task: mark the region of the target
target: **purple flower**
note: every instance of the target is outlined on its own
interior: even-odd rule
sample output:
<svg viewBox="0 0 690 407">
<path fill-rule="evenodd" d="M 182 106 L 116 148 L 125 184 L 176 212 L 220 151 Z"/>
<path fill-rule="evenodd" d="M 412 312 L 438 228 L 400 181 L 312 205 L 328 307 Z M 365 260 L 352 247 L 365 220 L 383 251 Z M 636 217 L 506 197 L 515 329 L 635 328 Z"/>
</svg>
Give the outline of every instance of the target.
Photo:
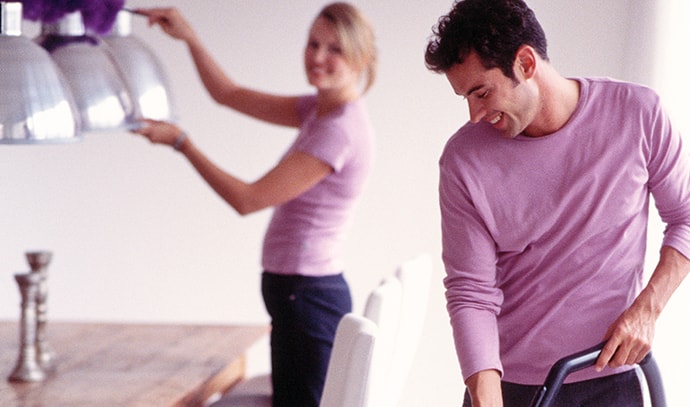
<svg viewBox="0 0 690 407">
<path fill-rule="evenodd" d="M 23 17 L 29 20 L 47 23 L 54 23 L 67 14 L 77 11 L 81 11 L 85 27 L 90 30 L 100 34 L 104 34 L 110 31 L 118 13 L 124 6 L 125 0 L 21 0 L 23 7 Z"/>
<path fill-rule="evenodd" d="M 99 34 L 105 34 L 110 31 L 118 13 L 124 6 L 124 0 L 111 0 L 93 1 L 83 0 L 84 5 L 82 9 L 81 8 L 85 26 L 90 29 Z"/>
</svg>

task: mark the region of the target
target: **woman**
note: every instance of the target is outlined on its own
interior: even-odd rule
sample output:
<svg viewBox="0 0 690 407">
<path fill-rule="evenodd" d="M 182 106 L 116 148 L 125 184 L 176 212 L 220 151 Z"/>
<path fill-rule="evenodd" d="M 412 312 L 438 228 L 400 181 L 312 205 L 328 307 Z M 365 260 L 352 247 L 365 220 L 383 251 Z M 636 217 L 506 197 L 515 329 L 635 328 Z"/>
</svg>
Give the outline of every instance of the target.
<svg viewBox="0 0 690 407">
<path fill-rule="evenodd" d="M 134 131 L 154 143 L 170 145 L 184 155 L 210 186 L 240 214 L 247 214 L 269 207 L 276 207 L 264 240 L 262 258 L 262 293 L 267 310 L 272 320 L 271 347 L 274 406 L 317 406 L 320 399 L 335 331 L 340 318 L 352 308 L 349 288 L 343 277 L 342 251 L 345 232 L 350 222 L 353 208 L 360 195 L 372 163 L 373 135 L 362 97 L 373 83 L 376 70 L 376 52 L 372 27 L 358 9 L 346 3 L 333 3 L 322 9 L 313 22 L 304 52 L 304 63 L 308 81 L 316 90 L 314 95 L 286 97 L 263 93 L 239 85 L 229 78 L 202 44 L 199 38 L 177 9 L 146 9 L 138 11 L 147 16 L 151 25 L 158 25 L 169 35 L 186 43 L 205 87 L 215 101 L 245 114 L 271 123 L 299 128 L 298 137 L 277 165 L 254 183 L 246 183 L 221 169 L 209 160 L 177 126 L 169 123 L 146 120 L 141 128 Z"/>
</svg>

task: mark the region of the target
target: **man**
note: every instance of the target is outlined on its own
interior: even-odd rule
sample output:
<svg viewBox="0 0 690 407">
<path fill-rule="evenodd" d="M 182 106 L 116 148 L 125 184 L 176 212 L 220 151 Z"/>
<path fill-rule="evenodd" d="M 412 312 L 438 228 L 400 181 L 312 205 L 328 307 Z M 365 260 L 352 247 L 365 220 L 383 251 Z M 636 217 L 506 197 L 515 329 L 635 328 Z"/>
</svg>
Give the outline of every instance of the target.
<svg viewBox="0 0 690 407">
<path fill-rule="evenodd" d="M 453 328 L 456 349 L 467 388 L 465 406 L 526 406 L 556 359 L 606 341 L 595 367 L 570 375 L 556 403 L 565 406 L 643 406 L 640 385 L 632 368 L 650 351 L 657 317 L 690 268 L 690 161 L 679 134 L 660 105 L 657 94 L 642 86 L 604 79 L 562 78 L 549 62 L 544 32 L 533 13 L 522 0 L 466 0 L 457 2 L 448 15 L 442 17 L 426 50 L 426 64 L 430 70 L 445 74 L 456 94 L 468 100 L 470 119 L 448 142 L 440 160 L 440 197 L 447 306 Z M 659 263 L 645 286 L 643 269 L 650 194 L 666 227 Z"/>
</svg>

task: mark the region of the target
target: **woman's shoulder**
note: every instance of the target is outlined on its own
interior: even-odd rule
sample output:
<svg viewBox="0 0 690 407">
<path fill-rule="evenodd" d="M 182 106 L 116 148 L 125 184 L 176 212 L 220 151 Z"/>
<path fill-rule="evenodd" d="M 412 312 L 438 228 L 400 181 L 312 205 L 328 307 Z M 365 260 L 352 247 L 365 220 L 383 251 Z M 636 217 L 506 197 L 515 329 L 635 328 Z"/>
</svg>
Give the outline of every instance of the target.
<svg viewBox="0 0 690 407">
<path fill-rule="evenodd" d="M 306 95 L 301 95 L 297 97 L 297 110 L 300 120 L 304 120 L 309 114 L 315 112 L 317 107 L 317 100 L 316 95 L 312 95 L 304 94 Z"/>
</svg>

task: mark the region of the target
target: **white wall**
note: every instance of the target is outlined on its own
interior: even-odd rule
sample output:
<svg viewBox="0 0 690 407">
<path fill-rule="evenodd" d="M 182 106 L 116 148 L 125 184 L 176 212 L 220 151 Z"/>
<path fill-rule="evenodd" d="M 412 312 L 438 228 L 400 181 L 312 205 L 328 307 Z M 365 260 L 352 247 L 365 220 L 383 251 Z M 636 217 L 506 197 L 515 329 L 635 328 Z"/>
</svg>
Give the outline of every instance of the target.
<svg viewBox="0 0 690 407">
<path fill-rule="evenodd" d="M 128 133 L 90 134 L 81 144 L 50 146 L 0 146 L 0 319 L 18 319 L 19 294 L 11 275 L 29 269 L 22 255 L 27 249 L 52 249 L 55 257 L 50 269 L 50 317 L 54 319 L 83 320 L 233 323 L 267 323 L 259 291 L 259 250 L 269 211 L 242 218 L 233 213 L 199 178 L 182 158 L 169 148 L 154 146 Z M 426 71 L 422 57 L 432 24 L 451 7 L 451 0 L 379 1 L 353 1 L 368 14 L 376 27 L 381 60 L 379 80 L 367 99 L 378 137 L 377 165 L 350 237 L 347 276 L 352 286 L 356 310 L 361 310 L 368 291 L 401 262 L 423 251 L 433 254 L 435 271 L 425 335 L 402 406 L 458 406 L 463 389 L 446 315 L 441 280 L 439 217 L 436 193 L 438 157 L 447 137 L 467 119 L 466 105 L 453 94 L 444 78 Z M 312 17 L 326 1 L 294 1 L 129 0 L 129 7 L 172 5 L 181 7 L 230 74 L 237 80 L 267 90 L 289 93 L 309 91 L 303 74 L 301 52 Z M 135 19 L 135 34 L 155 49 L 170 73 L 179 109 L 180 122 L 203 150 L 228 170 L 250 181 L 270 167 L 293 137 L 295 132 L 250 120 L 214 105 L 203 91 L 184 47 Z M 637 14 L 646 1 L 610 0 L 561 1 L 535 0 L 530 2 L 546 29 L 553 63 L 564 75 L 592 75 L 647 80 L 628 63 L 642 59 L 631 55 L 631 33 L 639 33 L 644 13 Z M 668 339 L 677 333 L 664 333 L 664 327 L 679 323 L 681 317 L 662 321 L 658 342 L 680 352 L 684 347 Z M 680 387 L 670 405 L 682 405 L 690 396 Z M 664 365 L 683 366 L 690 358 L 684 353 L 682 359 L 664 358 Z M 35 34 L 37 27 L 27 22 L 25 32 Z"/>
<path fill-rule="evenodd" d="M 655 39 L 657 47 L 653 53 L 641 53 L 636 62 L 637 65 L 644 65 L 645 56 L 654 57 L 653 84 L 660 92 L 674 120 L 674 124 L 683 132 L 686 141 L 690 139 L 690 118 L 688 114 L 689 105 L 687 98 L 690 81 L 688 74 L 690 67 L 690 51 L 683 41 L 690 36 L 690 28 L 687 23 L 690 16 L 690 4 L 682 0 L 666 0 L 660 3 L 660 8 L 652 17 L 659 28 Z M 686 281 L 676 293 L 660 318 L 654 352 L 659 360 L 663 372 L 670 405 L 689 405 L 690 396 L 685 379 L 687 364 L 690 359 L 690 350 L 687 346 L 690 336 L 686 327 L 687 318 L 686 313 L 690 303 L 690 284 Z M 658 227 L 662 228 L 659 221 Z"/>
</svg>

